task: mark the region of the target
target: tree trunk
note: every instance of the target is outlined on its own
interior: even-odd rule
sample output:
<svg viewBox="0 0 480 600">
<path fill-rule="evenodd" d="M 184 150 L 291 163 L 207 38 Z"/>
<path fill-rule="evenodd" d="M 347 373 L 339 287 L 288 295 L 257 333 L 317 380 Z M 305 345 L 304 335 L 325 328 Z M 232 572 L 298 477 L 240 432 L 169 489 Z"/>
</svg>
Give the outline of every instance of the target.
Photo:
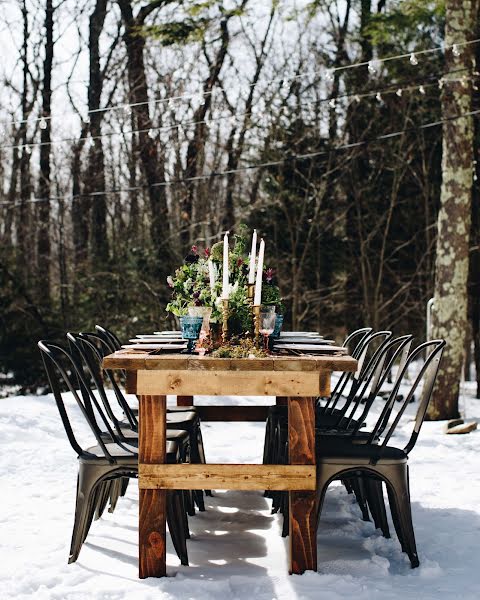
<svg viewBox="0 0 480 600">
<path fill-rule="evenodd" d="M 433 337 L 446 339 L 447 343 L 431 402 L 428 409 L 428 418 L 434 420 L 458 418 L 458 400 L 467 322 L 467 289 L 471 216 L 472 171 L 473 159 L 473 121 L 471 116 L 446 122 L 443 127 L 442 168 L 442 183 L 438 224 L 435 275 L 435 309 L 433 313 Z M 459 56 L 455 57 L 449 48 L 446 52 L 446 81 L 442 96 L 442 113 L 444 118 L 471 111 L 472 91 L 470 77 L 466 86 L 459 82 L 454 70 L 464 69 L 466 74 L 470 74 L 472 69 L 472 55 L 470 46 L 464 46 Z M 477 3 L 469 0 L 446 0 L 445 44 L 461 43 L 469 39 L 476 22 Z"/>
<path fill-rule="evenodd" d="M 169 239 L 169 224 L 166 188 L 162 184 L 164 180 L 164 166 L 162 158 L 159 156 L 156 141 L 148 135 L 152 127 L 148 103 L 149 97 L 144 58 L 145 38 L 138 32 L 144 24 L 146 18 L 152 11 L 161 6 L 164 2 L 154 1 L 139 9 L 138 14 L 134 17 L 130 0 L 118 0 L 125 28 L 124 37 L 127 53 L 127 65 L 129 84 L 129 94 L 130 102 L 136 105 L 132 107 L 138 132 L 139 154 L 147 185 L 151 212 L 151 240 L 157 256 L 158 274 L 159 278 L 167 275 L 173 260 L 172 244 Z"/>
<path fill-rule="evenodd" d="M 212 103 L 212 92 L 217 82 L 227 53 L 229 42 L 228 18 L 221 20 L 221 43 L 214 61 L 210 63 L 208 76 L 203 85 L 203 102 L 194 113 L 193 122 L 196 123 L 192 140 L 188 143 L 185 174 L 187 181 L 187 190 L 182 203 L 181 213 L 182 225 L 180 236 L 182 244 L 182 251 L 186 252 L 193 240 L 192 221 L 195 194 L 198 184 L 193 180 L 199 173 L 199 164 L 202 157 L 206 139 L 206 126 L 205 119 Z"/>
<path fill-rule="evenodd" d="M 225 208 L 223 220 L 223 229 L 230 230 L 234 227 L 235 219 L 234 190 L 237 177 L 235 170 L 239 167 L 239 162 L 243 152 L 246 135 L 251 123 L 251 114 L 256 87 L 260 77 L 265 61 L 265 55 L 267 42 L 269 38 L 277 6 L 274 2 L 272 5 L 271 12 L 265 34 L 261 43 L 259 55 L 257 56 L 255 73 L 251 82 L 248 96 L 245 105 L 243 123 L 239 134 L 237 143 L 235 145 L 236 127 L 232 128 L 227 144 L 228 161 L 227 164 L 227 171 L 232 171 L 227 175 L 226 182 L 226 193 Z"/>
<path fill-rule="evenodd" d="M 22 145 L 20 160 L 20 204 L 19 209 L 16 213 L 17 261 L 19 272 L 24 274 L 24 281 L 28 281 L 31 271 L 31 251 L 28 243 L 30 223 L 31 180 L 30 165 L 30 156 L 26 150 L 27 138 L 27 121 L 30 110 L 28 104 L 28 79 L 29 75 L 28 54 L 29 33 L 28 12 L 25 0 L 22 5 L 23 29 L 22 61 L 23 77 L 22 93 L 21 97 L 22 115 L 22 121 L 20 125 L 20 137 Z"/>
<path fill-rule="evenodd" d="M 43 305 L 50 305 L 50 253 L 51 249 L 50 242 L 50 156 L 51 148 L 50 144 L 51 136 L 51 99 L 52 93 L 51 84 L 54 48 L 53 33 L 53 14 L 54 10 L 52 0 L 46 0 L 45 19 L 45 56 L 43 66 L 42 113 L 45 120 L 44 127 L 41 126 L 40 133 L 41 144 L 40 149 L 40 166 L 38 191 L 40 200 L 37 209 L 37 285 L 39 293 Z"/>
<path fill-rule="evenodd" d="M 107 214 L 105 190 L 105 170 L 103 144 L 101 137 L 101 125 L 104 114 L 99 110 L 103 85 L 103 78 L 100 65 L 100 57 L 99 40 L 104 24 L 108 0 L 98 0 L 90 17 L 89 28 L 89 57 L 90 61 L 89 72 L 88 106 L 90 113 L 90 132 L 93 144 L 89 151 L 88 162 L 88 168 L 86 173 L 85 192 L 94 194 L 91 209 L 91 225 L 90 229 L 91 243 L 91 256 L 92 264 L 101 269 L 108 260 L 109 250 L 106 221 Z"/>
</svg>

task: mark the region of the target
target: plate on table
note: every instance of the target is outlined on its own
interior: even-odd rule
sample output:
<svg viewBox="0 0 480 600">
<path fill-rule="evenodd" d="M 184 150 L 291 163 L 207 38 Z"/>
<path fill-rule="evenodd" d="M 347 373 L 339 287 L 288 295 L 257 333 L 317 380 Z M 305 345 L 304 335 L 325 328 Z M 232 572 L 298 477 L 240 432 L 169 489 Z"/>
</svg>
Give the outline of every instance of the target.
<svg viewBox="0 0 480 600">
<path fill-rule="evenodd" d="M 140 350 L 147 351 L 160 350 L 171 351 L 182 350 L 187 347 L 186 341 L 184 344 L 164 343 L 144 343 L 130 344 L 122 345 L 122 348 L 132 350 Z"/>
<path fill-rule="evenodd" d="M 334 340 L 330 340 L 318 337 L 299 336 L 297 337 L 288 337 L 283 339 L 281 338 L 276 340 L 276 343 L 288 345 L 293 344 L 300 343 L 300 344 L 304 343 L 309 344 L 323 344 L 328 345 L 336 343 Z"/>
<path fill-rule="evenodd" d="M 313 332 L 291 331 L 281 331 L 280 333 L 280 337 L 316 337 L 321 338 L 324 336 L 322 336 L 317 332 Z"/>
<path fill-rule="evenodd" d="M 168 331 L 156 331 L 152 333 L 156 336 L 166 336 L 164 335 L 171 336 L 181 336 L 181 331 L 179 330 L 172 330 Z M 151 333 L 150 336 L 152 335 Z"/>
<path fill-rule="evenodd" d="M 337 353 L 344 354 L 348 354 L 347 348 L 339 346 L 314 344 L 306 344 L 275 344 L 274 348 L 278 350 L 283 350 L 307 353 L 312 354 L 332 354 Z"/>
<path fill-rule="evenodd" d="M 148 343 L 146 344 L 159 343 L 164 344 L 177 343 L 183 341 L 181 337 L 149 336 L 150 337 L 133 338 L 128 341 L 136 344 L 143 344 Z"/>
</svg>

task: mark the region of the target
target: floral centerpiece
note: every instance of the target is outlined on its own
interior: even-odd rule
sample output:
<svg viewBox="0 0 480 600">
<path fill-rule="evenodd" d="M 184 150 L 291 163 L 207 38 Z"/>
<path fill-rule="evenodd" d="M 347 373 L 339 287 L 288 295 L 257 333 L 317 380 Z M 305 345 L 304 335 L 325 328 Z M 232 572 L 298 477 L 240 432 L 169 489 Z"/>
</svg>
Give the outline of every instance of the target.
<svg viewBox="0 0 480 600">
<path fill-rule="evenodd" d="M 228 323 L 223 325 L 231 337 L 229 345 L 241 346 L 246 353 L 249 345 L 243 338 L 254 338 L 254 323 L 252 309 L 252 303 L 260 297 L 263 305 L 275 306 L 278 313 L 283 311 L 283 305 L 273 269 L 264 267 L 262 248 L 256 256 L 256 232 L 254 232 L 251 251 L 249 252 L 245 225 L 241 226 L 238 234 L 233 234 L 233 248 L 229 249 L 231 242 L 227 233 L 223 241 L 215 244 L 210 248 L 201 249 L 196 244 L 192 247 L 183 264 L 172 275 L 167 278 L 167 282 L 172 291 L 172 299 L 165 309 L 180 318 L 187 315 L 191 309 L 203 307 L 211 310 L 210 322 L 219 324 L 228 318 Z M 261 291 L 253 297 L 253 286 Z M 256 284 L 252 279 L 252 274 L 256 273 Z M 216 344 L 210 344 L 208 349 L 213 349 Z M 225 313 L 226 302 L 229 311 Z"/>
</svg>

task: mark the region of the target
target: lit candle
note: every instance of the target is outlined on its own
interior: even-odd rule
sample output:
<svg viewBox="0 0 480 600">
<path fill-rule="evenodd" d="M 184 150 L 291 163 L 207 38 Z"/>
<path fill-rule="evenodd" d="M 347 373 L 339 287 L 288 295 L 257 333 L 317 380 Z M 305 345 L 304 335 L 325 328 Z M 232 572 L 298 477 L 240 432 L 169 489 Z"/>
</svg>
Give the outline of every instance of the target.
<svg viewBox="0 0 480 600">
<path fill-rule="evenodd" d="M 209 276 L 211 292 L 213 293 L 214 288 L 215 284 L 215 273 L 213 263 L 211 259 L 209 259 L 208 262 Z"/>
<path fill-rule="evenodd" d="M 229 299 L 229 276 L 228 259 L 229 255 L 228 246 L 228 232 L 224 235 L 223 256 L 223 280 L 222 299 Z"/>
<path fill-rule="evenodd" d="M 253 284 L 255 281 L 255 263 L 256 253 L 257 237 L 257 233 L 255 229 L 252 236 L 252 244 L 250 256 L 249 274 L 248 279 L 248 284 Z"/>
<path fill-rule="evenodd" d="M 261 303 L 262 279 L 264 256 L 265 244 L 264 239 L 261 239 L 259 249 L 257 270 L 255 286 L 254 305 L 259 306 Z"/>
</svg>

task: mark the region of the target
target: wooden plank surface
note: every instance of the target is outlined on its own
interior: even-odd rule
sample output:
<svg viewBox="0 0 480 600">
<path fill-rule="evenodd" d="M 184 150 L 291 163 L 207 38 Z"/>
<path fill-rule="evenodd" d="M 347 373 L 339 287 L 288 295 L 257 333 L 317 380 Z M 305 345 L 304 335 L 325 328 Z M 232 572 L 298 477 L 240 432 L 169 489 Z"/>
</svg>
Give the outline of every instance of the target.
<svg viewBox="0 0 480 600">
<path fill-rule="evenodd" d="M 316 518 L 316 493 L 312 491 L 290 491 L 290 514 L 289 533 L 290 555 L 290 573 L 301 574 L 306 570 L 317 571 Z M 300 398 L 289 397 L 288 402 L 289 459 L 290 465 L 311 465 L 315 470 L 315 398 L 307 397 Z"/>
<path fill-rule="evenodd" d="M 197 405 L 197 410 L 202 421 L 219 422 L 265 422 L 267 417 L 269 406 L 256 405 L 238 406 L 229 406 L 217 405 L 207 406 Z"/>
<path fill-rule="evenodd" d="M 157 393 L 179 395 L 203 395 L 214 396 L 237 395 L 264 396 L 316 396 L 325 394 L 325 390 L 320 388 L 321 379 L 318 372 L 248 371 L 198 371 L 194 374 L 189 370 L 139 370 L 137 374 L 137 394 L 152 394 Z"/>
<path fill-rule="evenodd" d="M 229 464 L 181 464 L 177 465 L 165 464 L 161 465 L 139 464 L 139 483 L 140 489 L 190 489 L 194 490 L 203 489 L 254 490 L 315 490 L 316 484 L 316 470 L 314 465 L 295 465 Z"/>
<path fill-rule="evenodd" d="M 107 356 L 103 360 L 104 368 L 115 369 L 138 370 L 177 370 L 250 371 L 300 371 L 304 372 L 313 371 L 355 371 L 357 367 L 357 361 L 349 356 L 310 356 L 300 357 L 272 356 L 265 359 L 239 359 L 217 358 L 206 356 L 201 357 L 196 355 L 191 356 L 170 354 L 166 355 L 153 355 L 146 352 L 128 350 L 124 349 Z"/>
<path fill-rule="evenodd" d="M 166 490 L 152 489 L 140 489 L 139 494 L 139 578 L 156 577 L 166 576 Z M 155 465 L 164 463 L 166 455 L 166 434 L 165 427 L 166 397 L 144 395 L 140 397 L 139 411 L 139 462 L 143 464 Z"/>
</svg>

